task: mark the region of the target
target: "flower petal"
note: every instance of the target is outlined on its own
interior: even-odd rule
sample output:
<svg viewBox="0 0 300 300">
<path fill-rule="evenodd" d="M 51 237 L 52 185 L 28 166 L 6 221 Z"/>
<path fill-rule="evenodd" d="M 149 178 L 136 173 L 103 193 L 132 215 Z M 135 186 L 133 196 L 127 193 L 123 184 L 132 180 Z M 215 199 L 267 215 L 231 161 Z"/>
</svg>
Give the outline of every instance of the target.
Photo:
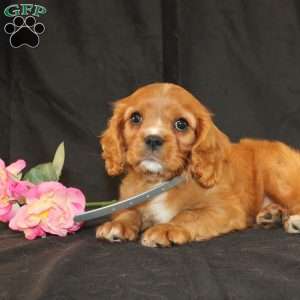
<svg viewBox="0 0 300 300">
<path fill-rule="evenodd" d="M 73 218 L 77 214 L 84 211 L 85 205 L 85 198 L 82 192 L 78 189 L 72 188 L 68 188 L 57 182 L 45 182 L 36 186 L 32 186 L 26 194 L 25 192 L 26 204 L 19 209 L 14 217 L 10 220 L 9 227 L 14 230 L 24 231 L 26 239 L 33 239 L 39 236 L 42 236 L 48 233 L 54 234 L 60 236 L 64 236 L 79 229 L 82 225 L 82 223 L 75 223 Z"/>
<path fill-rule="evenodd" d="M 14 175 L 16 175 L 22 171 L 20 170 L 23 170 L 26 166 L 26 162 L 23 160 L 17 160 L 17 161 L 13 163 L 6 167 L 6 170 L 10 173 Z"/>
<path fill-rule="evenodd" d="M 29 228 L 24 230 L 25 238 L 29 240 L 32 240 L 38 237 L 42 237 L 46 236 L 46 234 L 43 230 L 43 229 L 39 227 L 35 227 L 33 228 Z"/>
</svg>

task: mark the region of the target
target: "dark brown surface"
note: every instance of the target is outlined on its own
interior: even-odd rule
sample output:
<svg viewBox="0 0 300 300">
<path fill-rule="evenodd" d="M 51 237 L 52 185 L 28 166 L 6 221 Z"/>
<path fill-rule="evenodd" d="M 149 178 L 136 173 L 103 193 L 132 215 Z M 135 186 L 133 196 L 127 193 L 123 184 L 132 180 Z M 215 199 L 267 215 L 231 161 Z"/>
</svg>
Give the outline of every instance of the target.
<svg viewBox="0 0 300 300">
<path fill-rule="evenodd" d="M 173 299 L 258 299 L 299 299 L 300 289 L 299 281 L 300 275 L 300 235 L 286 235 L 281 229 L 271 230 L 263 230 L 255 229 L 227 235 L 210 241 L 197 243 L 166 249 L 145 248 L 138 243 L 111 244 L 97 241 L 94 236 L 94 228 L 88 228 L 66 238 L 50 237 L 27 242 L 20 234 L 5 230 L 0 233 L 0 299 L 22 300 L 73 299 Z"/>
</svg>

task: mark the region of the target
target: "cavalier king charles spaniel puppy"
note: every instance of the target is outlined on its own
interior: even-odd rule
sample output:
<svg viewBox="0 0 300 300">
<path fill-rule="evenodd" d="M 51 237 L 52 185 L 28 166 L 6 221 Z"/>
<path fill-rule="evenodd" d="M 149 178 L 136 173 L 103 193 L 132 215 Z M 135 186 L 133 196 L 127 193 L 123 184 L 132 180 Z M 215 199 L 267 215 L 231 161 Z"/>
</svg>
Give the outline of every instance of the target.
<svg viewBox="0 0 300 300">
<path fill-rule="evenodd" d="M 96 238 L 112 241 L 136 240 L 142 232 L 141 244 L 150 247 L 167 247 L 172 245 L 205 240 L 236 230 L 242 230 L 257 224 L 267 229 L 281 223 L 288 233 L 300 233 L 300 156 L 297 151 L 278 141 L 243 139 L 238 143 L 231 143 L 228 137 L 216 127 L 208 110 L 191 94 L 180 86 L 167 83 L 156 83 L 142 87 L 129 96 L 116 102 L 112 118 L 109 120 L 108 127 L 100 137 L 106 169 L 110 176 L 125 174 L 120 189 L 121 200 L 145 191 L 159 183 L 179 175 L 185 176 L 186 181 L 172 189 L 146 202 L 131 208 L 119 211 L 112 215 L 112 219 L 97 228 Z"/>
</svg>

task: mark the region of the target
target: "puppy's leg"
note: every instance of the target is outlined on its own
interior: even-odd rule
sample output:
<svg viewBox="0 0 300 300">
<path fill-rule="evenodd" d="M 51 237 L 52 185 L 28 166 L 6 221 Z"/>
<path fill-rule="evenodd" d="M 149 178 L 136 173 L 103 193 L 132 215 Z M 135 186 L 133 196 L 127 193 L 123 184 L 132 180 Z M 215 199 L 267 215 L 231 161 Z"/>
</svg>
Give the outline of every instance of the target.
<svg viewBox="0 0 300 300">
<path fill-rule="evenodd" d="M 235 230 L 240 230 L 246 228 L 247 224 L 245 215 L 241 212 L 238 214 L 234 213 L 235 217 L 231 219 L 232 211 L 224 209 L 217 209 L 204 208 L 200 209 L 187 210 L 180 213 L 168 223 L 155 225 L 144 232 L 141 243 L 145 246 L 152 247 L 162 246 L 163 247 L 168 247 L 174 244 L 182 244 L 194 241 L 206 240 L 219 235 Z"/>
<path fill-rule="evenodd" d="M 286 214 L 286 209 L 279 205 L 275 203 L 271 203 L 264 207 L 260 210 L 256 217 L 256 222 L 258 226 L 267 229 L 274 228 L 282 225 L 283 218 Z"/>
<path fill-rule="evenodd" d="M 282 217 L 282 221 L 284 229 L 289 233 L 300 233 L 300 190 L 297 184 L 293 185 L 295 186 L 288 186 L 289 188 L 288 192 L 284 193 L 278 193 L 277 195 L 278 199 L 278 203 L 280 201 L 282 205 L 283 205 L 287 208 L 283 210 Z"/>
<path fill-rule="evenodd" d="M 256 221 L 259 226 L 267 229 L 276 227 L 282 224 L 286 232 L 291 233 L 300 233 L 300 206 L 286 198 L 283 200 L 290 206 L 287 208 L 283 208 L 281 205 L 273 203 L 261 209 L 256 218 Z"/>
<path fill-rule="evenodd" d="M 299 197 L 294 197 L 294 193 L 290 199 L 286 195 L 279 200 L 287 206 L 287 208 L 283 208 L 283 206 L 276 204 L 271 204 L 262 209 L 258 214 L 256 218 L 257 224 L 262 227 L 267 228 L 277 227 L 276 226 L 282 223 L 284 228 L 286 232 L 291 233 L 300 233 L 300 205 L 297 203 L 300 202 L 293 199 L 300 199 L 300 194 Z"/>
<path fill-rule="evenodd" d="M 141 215 L 139 211 L 135 209 L 127 209 L 117 213 L 112 216 L 112 221 L 107 222 L 99 226 L 96 231 L 96 239 L 103 239 L 108 240 L 112 242 L 118 242 L 126 240 L 132 241 L 137 239 L 140 231 L 142 222 Z"/>
<path fill-rule="evenodd" d="M 289 233 L 300 233 L 300 208 L 296 209 L 298 208 L 293 207 L 292 209 L 288 209 L 286 214 L 283 217 L 283 221 L 284 229 Z"/>
<path fill-rule="evenodd" d="M 273 211 L 272 218 L 274 218 L 276 214 L 278 218 L 278 214 L 280 214 L 285 231 L 289 233 L 300 233 L 300 201 L 297 199 L 300 199 L 300 192 L 298 195 L 298 188 L 295 188 L 291 194 L 291 195 L 285 194 L 287 195 L 281 195 L 282 197 L 278 200 L 287 207 L 285 208 L 281 208 L 283 207 L 277 204 L 273 204 L 270 206 L 277 206 L 277 210 L 278 212 L 276 213 L 276 207 Z M 265 213 L 264 220 L 262 214 L 260 217 L 261 211 L 257 216 L 257 223 L 259 223 L 258 220 L 261 216 L 261 220 L 263 224 L 267 225 L 268 222 L 265 217 L 270 215 L 266 214 Z"/>
<path fill-rule="evenodd" d="M 299 178 L 295 176 L 296 177 L 282 179 L 280 183 L 281 183 L 280 187 L 284 186 L 284 189 L 277 188 L 277 191 L 274 187 L 273 191 L 275 191 L 274 195 L 276 196 L 277 200 L 281 206 L 287 207 L 283 212 L 282 217 L 283 226 L 287 233 L 300 233 L 300 191 L 299 187 L 298 182 L 294 182 L 294 178 Z"/>
<path fill-rule="evenodd" d="M 265 142 L 264 142 L 255 147 L 256 155 L 256 160 L 263 175 L 263 182 L 265 193 L 275 199 L 278 204 L 287 208 L 286 213 L 283 217 L 283 223 L 285 230 L 289 233 L 300 233 L 300 189 L 299 185 L 300 163 L 300 157 L 299 152 L 292 149 L 286 145 L 279 142 Z"/>
</svg>

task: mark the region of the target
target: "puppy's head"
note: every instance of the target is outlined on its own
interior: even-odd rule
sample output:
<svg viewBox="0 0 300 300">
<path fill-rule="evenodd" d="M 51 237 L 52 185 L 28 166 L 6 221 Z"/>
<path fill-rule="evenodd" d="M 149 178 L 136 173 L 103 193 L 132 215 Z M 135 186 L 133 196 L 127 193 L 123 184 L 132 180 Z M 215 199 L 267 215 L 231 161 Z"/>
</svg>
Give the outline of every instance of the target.
<svg viewBox="0 0 300 300">
<path fill-rule="evenodd" d="M 220 175 L 227 148 L 229 144 L 228 139 L 212 123 L 210 114 L 204 106 L 188 92 L 177 85 L 164 83 L 157 83 L 148 85 L 139 89 L 128 97 L 116 102 L 113 115 L 109 122 L 108 127 L 101 137 L 101 141 L 107 172 L 111 175 L 117 175 L 130 170 L 149 176 L 153 176 L 167 179 L 180 174 L 185 170 L 189 170 L 199 181 L 204 187 L 210 187 L 216 183 Z"/>
</svg>

